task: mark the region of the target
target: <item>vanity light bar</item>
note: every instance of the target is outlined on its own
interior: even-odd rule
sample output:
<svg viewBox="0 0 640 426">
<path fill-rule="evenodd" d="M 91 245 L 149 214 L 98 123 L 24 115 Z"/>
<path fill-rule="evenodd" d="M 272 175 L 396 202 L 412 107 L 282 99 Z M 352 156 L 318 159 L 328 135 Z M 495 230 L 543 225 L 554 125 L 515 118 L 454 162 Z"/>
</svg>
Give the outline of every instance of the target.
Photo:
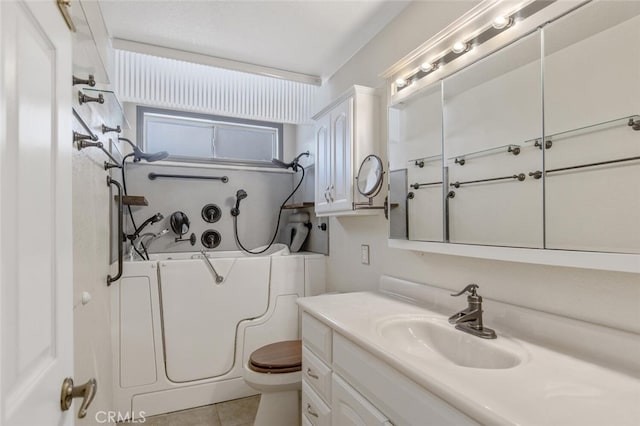
<svg viewBox="0 0 640 426">
<path fill-rule="evenodd" d="M 511 27 L 517 22 L 527 18 L 555 2 L 552 0 L 538 0 L 509 15 L 504 15 L 494 18 L 491 24 L 484 31 L 469 39 L 463 38 L 458 41 L 447 51 L 440 57 L 423 63 L 417 71 L 410 75 L 404 78 L 398 78 L 395 82 L 396 89 L 399 91 L 411 85 L 412 83 L 421 79 L 443 66 L 453 61 L 467 52 L 491 39 Z"/>
</svg>

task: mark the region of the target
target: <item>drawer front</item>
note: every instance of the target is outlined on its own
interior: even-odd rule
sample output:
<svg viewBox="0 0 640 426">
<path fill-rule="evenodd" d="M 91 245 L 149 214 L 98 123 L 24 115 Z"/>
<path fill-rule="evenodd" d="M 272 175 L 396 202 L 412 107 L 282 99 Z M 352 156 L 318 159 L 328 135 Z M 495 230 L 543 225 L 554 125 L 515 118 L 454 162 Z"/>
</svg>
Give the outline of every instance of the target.
<svg viewBox="0 0 640 426">
<path fill-rule="evenodd" d="M 389 420 L 375 407 L 354 389 L 338 376 L 333 373 L 332 382 L 332 387 L 333 391 L 331 404 L 332 410 L 332 424 L 343 426 L 357 426 L 361 425 L 374 426 L 386 426 L 390 425 Z"/>
<path fill-rule="evenodd" d="M 301 410 L 303 415 L 312 426 L 331 426 L 331 410 L 304 380 L 302 382 L 302 405 Z"/>
<path fill-rule="evenodd" d="M 305 346 L 303 346 L 302 353 L 302 374 L 304 379 L 318 394 L 325 402 L 329 403 L 331 400 L 331 369 L 322 361 L 317 357 Z"/>
<path fill-rule="evenodd" d="M 322 360 L 328 364 L 331 364 L 332 356 L 332 330 L 327 326 L 307 313 L 303 313 L 302 322 L 302 333 L 303 343 L 316 355 Z"/>
<path fill-rule="evenodd" d="M 312 424 L 305 415 L 302 415 L 302 426 L 313 426 Z"/>
<path fill-rule="evenodd" d="M 336 333 L 334 339 L 333 370 L 343 378 L 369 401 L 385 413 L 394 425 L 400 426 L 433 424 L 443 426 L 465 426 L 478 425 L 478 423 L 428 391 L 385 363 L 342 336 Z M 337 391 L 332 388 L 332 395 Z"/>
</svg>

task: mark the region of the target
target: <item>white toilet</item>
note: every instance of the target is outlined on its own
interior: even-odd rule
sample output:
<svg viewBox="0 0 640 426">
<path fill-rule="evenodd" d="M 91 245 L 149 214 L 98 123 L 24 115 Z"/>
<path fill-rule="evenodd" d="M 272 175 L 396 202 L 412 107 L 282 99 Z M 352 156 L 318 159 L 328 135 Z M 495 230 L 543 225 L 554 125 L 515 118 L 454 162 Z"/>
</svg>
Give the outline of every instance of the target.
<svg viewBox="0 0 640 426">
<path fill-rule="evenodd" d="M 255 421 L 254 426 L 296 426 L 300 424 L 300 399 L 299 394 L 301 387 L 301 340 L 291 340 L 278 342 L 261 347 L 252 353 L 243 371 L 243 378 L 250 387 L 261 392 L 261 397 Z"/>
</svg>

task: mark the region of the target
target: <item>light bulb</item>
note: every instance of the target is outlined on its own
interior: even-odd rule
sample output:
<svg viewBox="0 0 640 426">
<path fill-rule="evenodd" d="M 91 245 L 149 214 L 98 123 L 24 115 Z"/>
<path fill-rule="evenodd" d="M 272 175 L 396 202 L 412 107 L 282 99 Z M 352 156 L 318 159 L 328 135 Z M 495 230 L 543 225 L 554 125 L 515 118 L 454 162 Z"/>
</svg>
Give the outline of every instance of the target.
<svg viewBox="0 0 640 426">
<path fill-rule="evenodd" d="M 459 54 L 465 52 L 467 49 L 468 51 L 469 43 L 458 41 L 460 42 L 457 42 L 453 45 L 452 50 L 454 53 Z"/>
<path fill-rule="evenodd" d="M 421 63 L 420 70 L 426 73 L 433 71 L 437 68 L 437 63 L 435 62 L 426 62 L 422 64 Z"/>
<path fill-rule="evenodd" d="M 404 79 L 400 78 L 396 80 L 395 83 L 398 88 L 402 88 L 406 86 L 407 85 L 407 81 Z"/>
<path fill-rule="evenodd" d="M 508 27 L 512 25 L 513 21 L 513 19 L 509 17 L 505 16 L 498 16 L 493 20 L 492 25 L 495 29 L 503 29 Z"/>
</svg>

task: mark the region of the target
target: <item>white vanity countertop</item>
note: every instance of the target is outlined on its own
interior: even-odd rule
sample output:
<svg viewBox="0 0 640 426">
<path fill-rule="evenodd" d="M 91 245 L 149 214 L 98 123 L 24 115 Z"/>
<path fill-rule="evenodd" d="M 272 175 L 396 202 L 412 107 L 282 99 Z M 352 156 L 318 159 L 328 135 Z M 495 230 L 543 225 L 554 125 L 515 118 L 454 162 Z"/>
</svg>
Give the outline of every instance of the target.
<svg viewBox="0 0 640 426">
<path fill-rule="evenodd" d="M 299 299 L 298 303 L 306 311 L 332 328 L 475 420 L 483 424 L 532 425 L 640 425 L 640 379 L 521 340 L 503 335 L 497 329 L 498 339 L 509 340 L 508 344 L 518 346 L 526 355 L 524 361 L 516 367 L 505 369 L 483 369 L 463 367 L 447 362 L 436 356 L 432 359 L 412 355 L 387 342 L 378 331 L 383 320 L 400 315 L 426 316 L 447 320 L 442 314 L 430 311 L 421 306 L 380 293 L 360 292 L 354 293 L 324 295 Z"/>
</svg>

